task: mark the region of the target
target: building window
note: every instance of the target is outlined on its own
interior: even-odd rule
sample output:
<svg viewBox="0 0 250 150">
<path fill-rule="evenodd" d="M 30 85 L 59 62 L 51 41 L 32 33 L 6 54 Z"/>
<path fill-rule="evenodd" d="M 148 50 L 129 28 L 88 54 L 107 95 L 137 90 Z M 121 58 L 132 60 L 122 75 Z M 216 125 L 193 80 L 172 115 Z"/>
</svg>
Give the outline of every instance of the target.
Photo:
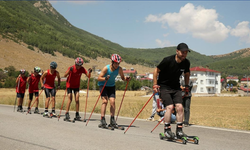
<svg viewBox="0 0 250 150">
<path fill-rule="evenodd" d="M 204 92 L 203 87 L 201 87 L 200 90 L 202 92 Z"/>
<path fill-rule="evenodd" d="M 203 80 L 200 80 L 200 83 L 203 84 Z"/>
</svg>

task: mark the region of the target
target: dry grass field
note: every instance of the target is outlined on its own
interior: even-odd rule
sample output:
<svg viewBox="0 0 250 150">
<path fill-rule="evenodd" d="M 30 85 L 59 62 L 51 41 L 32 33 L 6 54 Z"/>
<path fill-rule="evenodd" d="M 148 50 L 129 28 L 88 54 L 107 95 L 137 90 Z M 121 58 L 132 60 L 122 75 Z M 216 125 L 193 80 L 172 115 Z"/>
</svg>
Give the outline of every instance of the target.
<svg viewBox="0 0 250 150">
<path fill-rule="evenodd" d="M 249 107 L 250 105 L 250 101 L 249 97 L 193 97 L 191 104 L 191 113 L 190 122 L 191 124 L 207 126 L 216 127 L 245 130 L 250 130 L 250 111 Z M 127 91 L 123 103 L 119 116 L 123 116 L 130 117 L 134 118 L 150 97 L 142 97 L 147 93 L 144 91 Z M 13 105 L 15 100 L 15 89 L 0 89 L 0 103 L 3 104 Z M 87 108 L 87 112 L 91 112 L 96 102 L 99 95 L 99 91 L 90 91 L 88 101 Z M 150 116 L 152 107 L 152 99 L 139 116 L 138 118 L 146 119 Z M 61 109 L 61 103 L 62 103 L 65 91 L 59 90 L 56 97 L 56 105 L 57 109 Z M 86 94 L 80 93 L 80 111 L 84 113 L 86 98 Z M 117 91 L 116 96 L 116 111 L 117 113 L 124 91 Z M 43 110 L 45 97 L 43 92 L 40 97 L 40 102 L 39 106 L 41 111 Z M 100 113 L 101 99 L 99 101 L 94 112 L 96 113 Z M 71 110 L 75 110 L 74 101 L 71 105 Z M 106 114 L 109 115 L 109 105 Z M 27 99 L 26 95 L 24 99 L 24 104 Z M 159 119 L 158 118 L 157 114 L 155 119 Z M 67 100 L 66 98 L 64 104 L 65 104 Z M 83 113 L 81 113 L 81 114 L 83 118 Z"/>
</svg>

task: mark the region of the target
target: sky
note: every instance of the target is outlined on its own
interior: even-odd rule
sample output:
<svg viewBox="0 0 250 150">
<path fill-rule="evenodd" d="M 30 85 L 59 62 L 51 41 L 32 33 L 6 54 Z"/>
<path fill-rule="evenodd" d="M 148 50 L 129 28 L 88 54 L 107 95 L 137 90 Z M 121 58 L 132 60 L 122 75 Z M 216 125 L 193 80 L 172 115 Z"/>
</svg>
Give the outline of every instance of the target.
<svg viewBox="0 0 250 150">
<path fill-rule="evenodd" d="M 218 55 L 230 53 L 245 48 L 250 48 L 250 1 L 163 1 L 165 0 L 157 1 L 111 1 L 113 0 L 105 1 L 63 1 L 49 0 L 53 7 L 70 22 L 74 26 L 127 48 L 160 48 L 179 45 L 178 44 L 183 42 L 187 44 L 189 48 L 201 54 L 208 55 Z"/>
</svg>

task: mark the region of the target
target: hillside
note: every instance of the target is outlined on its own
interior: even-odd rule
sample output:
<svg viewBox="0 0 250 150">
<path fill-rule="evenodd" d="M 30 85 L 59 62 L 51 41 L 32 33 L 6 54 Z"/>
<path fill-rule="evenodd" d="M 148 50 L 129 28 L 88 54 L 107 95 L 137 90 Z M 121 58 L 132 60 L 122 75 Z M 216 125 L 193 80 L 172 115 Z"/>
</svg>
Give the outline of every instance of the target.
<svg viewBox="0 0 250 150">
<path fill-rule="evenodd" d="M 18 44 L 13 41 L 4 39 L 0 37 L 0 53 L 1 51 L 0 60 L 0 68 L 2 69 L 11 65 L 13 66 L 18 70 L 23 68 L 30 72 L 31 71 L 32 71 L 35 66 L 37 66 L 41 67 L 41 69 L 45 70 L 49 68 L 49 64 L 51 61 L 55 61 L 59 64 L 57 69 L 62 77 L 63 73 L 64 74 L 68 67 L 74 64 L 74 60 L 75 59 L 64 56 L 60 53 L 59 52 L 55 52 L 55 57 L 50 54 L 41 52 L 36 47 L 34 51 L 27 48 L 27 44 L 23 43 Z M 84 63 L 83 67 L 89 68 L 95 66 L 96 66 L 96 69 L 102 69 L 105 65 L 110 63 L 110 59 L 98 57 L 97 59 L 86 58 L 90 60 L 90 62 L 88 63 Z M 132 65 L 122 61 L 121 66 L 127 68 L 125 69 L 129 69 L 132 67 L 137 70 L 139 74 L 143 74 L 147 72 L 152 72 L 154 68 L 145 67 L 147 66 L 136 65 Z M 85 78 L 84 75 L 83 78 Z"/>
<path fill-rule="evenodd" d="M 23 1 L 0 1 L 0 34 L 4 40 L 0 40 L 6 44 L 1 43 L 1 54 L 0 58 L 1 64 L 0 68 L 7 67 L 9 63 L 13 63 L 17 69 L 21 67 L 32 69 L 33 66 L 24 67 L 23 65 L 33 64 L 39 61 L 39 66 L 46 68 L 44 62 L 48 62 L 55 60 L 63 64 L 61 70 L 63 73 L 69 64 L 72 64 L 74 58 L 80 56 L 84 58 L 85 62 L 89 62 L 90 66 L 96 65 L 100 68 L 103 68 L 98 65 L 103 65 L 109 63 L 110 54 L 117 53 L 122 56 L 124 65 L 127 69 L 132 67 L 139 71 L 138 73 L 152 72 L 154 70 L 148 67 L 153 67 L 158 64 L 165 57 L 176 53 L 176 47 L 170 47 L 150 49 L 145 49 L 125 48 L 118 44 L 75 27 L 69 22 L 59 13 L 57 12 L 47 0 L 37 1 Z M 190 50 L 193 51 L 187 55 L 191 63 L 191 67 L 200 66 L 209 66 L 210 69 L 218 70 L 224 75 L 239 75 L 241 76 L 249 73 L 250 69 L 248 65 L 250 58 L 250 48 L 245 48 L 247 49 L 238 50 L 232 53 L 214 56 L 208 56 L 195 52 L 198 50 Z M 30 60 L 25 63 L 24 57 Z M 9 41 L 10 45 L 5 41 Z"/>
</svg>

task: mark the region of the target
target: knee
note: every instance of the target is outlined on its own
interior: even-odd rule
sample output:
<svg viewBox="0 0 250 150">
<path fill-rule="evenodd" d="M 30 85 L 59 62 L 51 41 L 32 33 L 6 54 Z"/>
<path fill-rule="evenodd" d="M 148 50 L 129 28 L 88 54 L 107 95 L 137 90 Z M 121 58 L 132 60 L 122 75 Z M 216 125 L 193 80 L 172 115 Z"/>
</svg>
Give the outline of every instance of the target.
<svg viewBox="0 0 250 150">
<path fill-rule="evenodd" d="M 79 99 L 76 99 L 75 101 L 78 105 L 79 103 Z"/>
<path fill-rule="evenodd" d="M 183 111 L 183 107 L 182 104 L 176 104 L 176 108 L 177 112 L 182 112 Z"/>
</svg>

